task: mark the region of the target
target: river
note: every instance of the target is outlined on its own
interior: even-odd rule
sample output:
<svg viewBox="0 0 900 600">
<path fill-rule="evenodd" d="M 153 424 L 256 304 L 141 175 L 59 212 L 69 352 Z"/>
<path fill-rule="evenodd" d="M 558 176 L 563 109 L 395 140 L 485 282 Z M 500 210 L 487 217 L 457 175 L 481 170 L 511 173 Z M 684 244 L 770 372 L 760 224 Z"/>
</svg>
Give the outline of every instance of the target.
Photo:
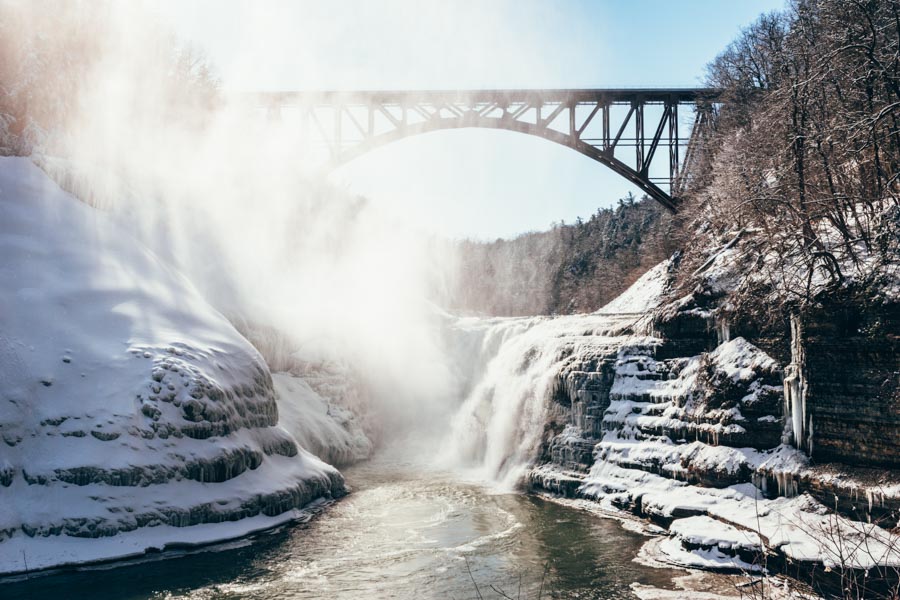
<svg viewBox="0 0 900 600">
<path fill-rule="evenodd" d="M 673 579 L 684 572 L 645 566 L 633 560 L 647 538 L 622 527 L 621 523 L 529 494 L 497 492 L 487 485 L 459 480 L 458 475 L 384 457 L 345 470 L 345 477 L 354 491 L 309 521 L 218 548 L 127 564 L 36 576 L 27 581 L 0 583 L 1 596 L 7 600 L 76 598 L 109 599 L 338 599 L 371 600 L 384 598 L 449 599 L 503 598 L 492 586 L 513 598 L 633 598 L 631 583 L 673 589 Z"/>
</svg>

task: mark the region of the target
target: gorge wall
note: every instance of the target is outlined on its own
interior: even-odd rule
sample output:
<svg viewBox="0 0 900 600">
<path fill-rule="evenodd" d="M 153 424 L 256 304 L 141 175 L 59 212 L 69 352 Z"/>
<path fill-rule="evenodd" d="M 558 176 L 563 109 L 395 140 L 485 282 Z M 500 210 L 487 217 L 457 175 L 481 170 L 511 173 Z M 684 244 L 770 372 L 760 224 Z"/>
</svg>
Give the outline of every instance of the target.
<svg viewBox="0 0 900 600">
<path fill-rule="evenodd" d="M 851 531 L 872 520 L 892 530 L 900 514 L 900 481 L 896 478 L 897 359 L 897 304 L 885 303 L 862 318 L 843 304 L 807 315 L 792 341 L 789 327 L 780 339 L 769 331 L 756 340 L 782 361 L 735 332 L 759 332 L 745 323 L 731 325 L 707 298 L 684 298 L 622 332 L 627 335 L 613 346 L 600 339 L 584 338 L 580 352 L 560 362 L 549 413 L 554 415 L 538 465 L 528 473 L 532 486 L 566 496 L 586 498 L 615 509 L 625 509 L 669 527 L 672 538 L 661 546 L 660 553 L 675 564 L 747 571 L 755 569 L 751 544 L 728 541 L 730 528 L 761 535 L 756 558 L 764 545 L 792 564 L 815 570 L 820 564 L 884 565 L 900 560 L 889 540 L 872 553 L 837 557 L 840 551 L 824 540 L 827 527 Z M 798 403 L 791 403 L 793 379 L 802 381 Z M 790 533 L 779 532 L 789 522 Z M 850 520 L 833 516 L 832 509 Z"/>
<path fill-rule="evenodd" d="M 806 349 L 805 356 L 806 392 L 809 429 L 808 440 L 810 456 L 817 461 L 847 463 L 863 467 L 875 466 L 893 469 L 900 467 L 900 303 L 863 303 L 858 298 L 838 297 L 804 319 L 799 340 Z"/>
<path fill-rule="evenodd" d="M 345 494 L 344 481 L 338 471 L 307 452 L 280 423 L 275 384 L 264 359 L 221 314 L 210 306 L 187 279 L 118 228 L 115 220 L 67 195 L 27 158 L 0 158 L 0 333 L 0 567 L 2 574 L 137 555 L 175 545 L 191 545 L 229 539 L 305 516 L 305 506 Z"/>
</svg>

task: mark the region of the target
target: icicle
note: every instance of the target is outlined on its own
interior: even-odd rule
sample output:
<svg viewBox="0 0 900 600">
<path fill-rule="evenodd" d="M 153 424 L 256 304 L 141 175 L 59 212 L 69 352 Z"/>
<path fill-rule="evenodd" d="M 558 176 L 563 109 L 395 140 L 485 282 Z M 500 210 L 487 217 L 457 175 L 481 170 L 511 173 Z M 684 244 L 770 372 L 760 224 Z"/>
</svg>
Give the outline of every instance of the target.
<svg viewBox="0 0 900 600">
<path fill-rule="evenodd" d="M 795 447 L 802 449 L 808 445 L 810 455 L 812 450 L 811 422 L 807 418 L 806 395 L 806 383 L 804 374 L 805 360 L 805 350 L 803 346 L 803 332 L 801 320 L 795 315 L 791 315 L 790 319 L 791 337 L 791 363 L 785 368 L 784 387 L 784 404 L 786 428 L 790 426 L 790 431 L 785 432 L 785 441 L 791 441 Z M 804 427 L 809 422 L 809 431 Z"/>
</svg>

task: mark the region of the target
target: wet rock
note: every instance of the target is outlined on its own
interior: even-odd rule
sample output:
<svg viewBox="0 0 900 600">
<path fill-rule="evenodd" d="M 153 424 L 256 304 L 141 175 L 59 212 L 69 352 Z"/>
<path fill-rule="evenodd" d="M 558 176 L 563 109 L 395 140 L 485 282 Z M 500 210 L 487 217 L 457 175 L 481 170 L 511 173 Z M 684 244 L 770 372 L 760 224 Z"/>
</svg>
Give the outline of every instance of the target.
<svg viewBox="0 0 900 600">
<path fill-rule="evenodd" d="M 16 470 L 10 466 L 0 468 L 0 485 L 7 487 L 11 485 L 13 480 L 15 476 Z"/>
</svg>

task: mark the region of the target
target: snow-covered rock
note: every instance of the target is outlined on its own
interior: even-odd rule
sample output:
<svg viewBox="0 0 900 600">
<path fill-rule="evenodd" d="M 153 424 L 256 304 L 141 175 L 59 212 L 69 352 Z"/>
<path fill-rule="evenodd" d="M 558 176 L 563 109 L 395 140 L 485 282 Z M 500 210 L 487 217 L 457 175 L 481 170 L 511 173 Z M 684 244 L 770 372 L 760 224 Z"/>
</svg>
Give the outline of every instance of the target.
<svg viewBox="0 0 900 600">
<path fill-rule="evenodd" d="M 354 381 L 348 374 L 320 368 L 314 374 L 307 372 L 302 378 L 288 373 L 274 373 L 273 379 L 277 396 L 281 424 L 304 447 L 330 464 L 342 466 L 370 458 L 374 447 L 373 436 L 365 431 L 360 419 L 365 402 L 348 402 L 361 394 L 361 388 L 353 385 Z"/>
<path fill-rule="evenodd" d="M 682 566 L 721 570 L 733 570 L 746 573 L 758 571 L 763 569 L 761 558 L 764 548 L 763 541 L 757 533 L 742 529 L 707 516 L 696 516 L 676 520 L 668 527 L 672 537 L 659 543 L 659 553 L 664 560 Z"/>
<path fill-rule="evenodd" d="M 683 566 L 751 572 L 762 568 L 759 555 L 762 549 L 791 561 L 861 569 L 900 564 L 897 536 L 873 524 L 854 521 L 828 510 L 824 492 L 836 486 L 824 486 L 822 469 L 814 473 L 799 450 L 781 445 L 784 424 L 781 364 L 743 337 L 719 336 L 718 344 L 679 343 L 695 334 L 694 325 L 702 326 L 704 339 L 712 322 L 703 314 L 691 327 L 660 330 L 638 311 L 615 327 L 613 318 L 622 319 L 641 298 L 659 298 L 646 283 L 655 281 L 658 290 L 665 280 L 659 266 L 609 306 L 615 307 L 592 316 L 610 320 L 586 327 L 585 317 L 561 317 L 553 323 L 553 333 L 533 327 L 529 356 L 554 356 L 551 366 L 558 374 L 556 387 L 544 388 L 543 401 L 551 402 L 543 428 L 555 430 L 544 445 L 541 465 L 530 470 L 527 478 L 535 487 L 568 497 L 591 500 L 607 511 L 627 510 L 669 528 L 670 537 L 653 541 L 649 554 L 665 562 Z M 858 504 L 872 510 L 880 504 L 891 507 L 895 477 L 873 475 L 870 487 L 859 485 Z M 516 360 L 510 360 L 506 381 L 523 376 Z M 853 540 L 856 546 L 850 551 L 835 545 L 835 540 Z"/>
<path fill-rule="evenodd" d="M 0 573 L 135 554 L 174 543 L 201 543 L 234 537 L 301 516 L 300 509 L 314 501 L 343 493 L 343 480 L 337 471 L 302 449 L 278 423 L 278 410 L 271 376 L 263 359 L 223 316 L 210 307 L 187 280 L 134 240 L 108 215 L 84 205 L 67 194 L 26 158 L 0 158 L 0 457 Z"/>
</svg>

